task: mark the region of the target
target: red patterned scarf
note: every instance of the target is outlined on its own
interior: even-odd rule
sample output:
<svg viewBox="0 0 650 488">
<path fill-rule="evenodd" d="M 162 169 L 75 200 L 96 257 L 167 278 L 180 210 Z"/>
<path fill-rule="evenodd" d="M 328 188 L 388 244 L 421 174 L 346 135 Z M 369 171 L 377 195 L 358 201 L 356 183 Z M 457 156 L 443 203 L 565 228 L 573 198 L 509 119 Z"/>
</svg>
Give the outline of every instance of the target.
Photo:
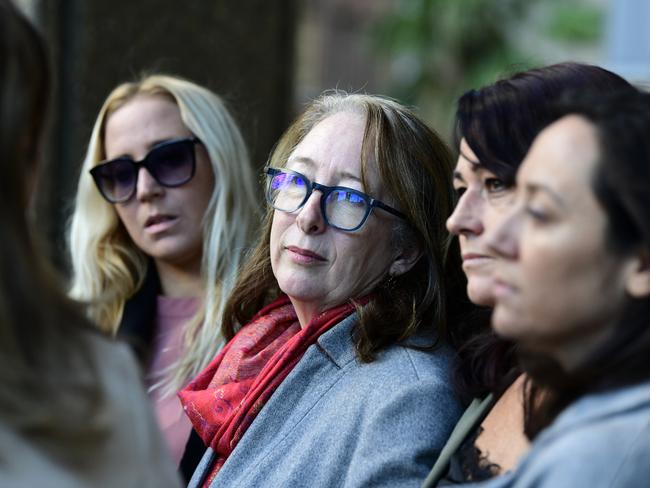
<svg viewBox="0 0 650 488">
<path fill-rule="evenodd" d="M 287 296 L 283 296 L 261 310 L 228 343 L 204 371 L 179 393 L 182 404 L 194 427 L 205 443 L 215 451 L 217 458 L 203 486 L 210 484 L 251 423 L 273 393 L 300 360 L 307 348 L 317 340 L 319 336 L 353 312 L 354 306 L 348 303 L 329 310 L 313 318 L 305 327 L 301 329 L 294 309 Z"/>
</svg>

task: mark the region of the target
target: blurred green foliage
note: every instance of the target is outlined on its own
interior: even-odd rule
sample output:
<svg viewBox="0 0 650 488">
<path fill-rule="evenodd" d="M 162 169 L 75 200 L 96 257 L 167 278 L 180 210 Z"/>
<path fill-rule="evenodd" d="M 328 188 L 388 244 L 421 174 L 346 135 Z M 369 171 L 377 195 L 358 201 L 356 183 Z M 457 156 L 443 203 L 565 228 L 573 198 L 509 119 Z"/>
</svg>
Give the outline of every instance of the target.
<svg viewBox="0 0 650 488">
<path fill-rule="evenodd" d="M 379 53 L 391 59 L 392 95 L 404 102 L 418 106 L 423 116 L 443 133 L 446 137 L 451 129 L 454 100 L 470 86 L 479 86 L 494 81 L 495 74 L 503 71 L 504 67 L 520 63 L 522 56 L 508 37 L 514 25 L 522 20 L 536 0 L 398 0 L 388 14 L 377 23 L 374 30 L 374 43 Z M 518 66 L 524 69 L 528 66 Z"/>
<path fill-rule="evenodd" d="M 422 116 L 447 138 L 451 135 L 456 99 L 468 89 L 483 86 L 514 72 L 543 64 L 542 58 L 530 52 L 523 52 L 517 41 L 522 29 L 535 29 L 533 36 L 551 37 L 560 42 L 593 41 L 599 37 L 602 21 L 600 10 L 579 0 L 395 0 L 388 12 L 375 24 L 373 31 L 373 43 L 377 53 L 389 62 L 391 85 L 390 94 L 402 101 L 418 107 Z M 537 22 L 542 18 L 543 26 L 530 21 L 531 14 L 545 13 L 535 16 Z"/>
<path fill-rule="evenodd" d="M 593 5 L 565 3 L 561 3 L 555 7 L 554 14 L 547 30 L 549 36 L 555 39 L 576 43 L 591 43 L 598 40 L 603 28 L 603 14 L 601 10 Z"/>
</svg>

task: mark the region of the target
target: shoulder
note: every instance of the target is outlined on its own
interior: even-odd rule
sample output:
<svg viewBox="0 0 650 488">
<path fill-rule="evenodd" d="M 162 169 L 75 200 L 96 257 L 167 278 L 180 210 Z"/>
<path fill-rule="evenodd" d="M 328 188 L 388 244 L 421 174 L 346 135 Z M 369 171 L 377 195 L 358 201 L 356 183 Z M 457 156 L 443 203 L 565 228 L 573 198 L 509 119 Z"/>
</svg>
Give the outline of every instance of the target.
<svg viewBox="0 0 650 488">
<path fill-rule="evenodd" d="M 356 375 L 351 376 L 349 385 L 362 385 L 359 392 L 364 398 L 359 397 L 357 404 L 360 411 L 355 421 L 357 436 L 355 452 L 364 453 L 373 458 L 373 463 L 364 462 L 349 472 L 348 482 L 353 486 L 413 486 L 420 484 L 435 461 L 461 413 L 461 407 L 454 394 L 448 372 L 447 359 L 440 357 L 447 353 L 443 350 L 426 352 L 393 345 L 385 351 L 372 363 L 355 363 Z"/>
<path fill-rule="evenodd" d="M 143 425 L 148 425 L 142 420 L 148 420 L 150 407 L 139 368 L 130 349 L 126 344 L 106 338 L 98 334 L 90 332 L 87 337 L 87 344 L 92 351 L 94 373 L 99 388 L 104 398 L 105 408 L 111 412 L 115 428 L 132 424 L 132 428 L 141 429 Z"/>
<path fill-rule="evenodd" d="M 461 408 L 453 390 L 449 366 L 449 352 L 443 348 L 432 351 L 422 351 L 395 345 L 385 350 L 371 363 L 354 362 L 346 382 L 357 398 L 359 407 L 364 410 L 363 423 L 367 429 L 377 428 L 384 433 L 393 432 L 388 438 L 398 439 L 401 431 L 407 436 L 404 441 L 415 432 L 426 435 L 431 445 L 442 445 L 460 414 Z"/>
<path fill-rule="evenodd" d="M 358 374 L 371 378 L 376 375 L 385 380 L 391 380 L 402 389 L 428 387 L 432 388 L 436 387 L 446 390 L 452 391 L 452 361 L 453 355 L 450 348 L 443 345 L 432 350 L 423 350 L 401 345 L 392 345 L 378 353 L 374 361 L 367 363 L 362 363 L 355 359 L 354 364 Z"/>
<path fill-rule="evenodd" d="M 112 465 L 122 467 L 113 473 L 114 480 L 139 480 L 142 484 L 154 483 L 160 486 L 177 486 L 178 478 L 153 415 L 153 409 L 144 387 L 139 368 L 129 347 L 90 331 L 87 336 L 87 343 L 93 354 L 94 362 L 94 373 L 102 398 L 102 417 L 110 434 L 102 448 L 101 457 L 112 460 Z"/>
<path fill-rule="evenodd" d="M 547 487 L 568 485 L 584 487 L 599 486 L 617 487 L 638 486 L 640 480 L 650 479 L 650 464 L 646 461 L 650 455 L 650 408 L 645 408 L 613 414 L 582 423 L 573 427 L 561 425 L 553 426 L 540 435 L 529 455 L 522 464 L 518 478 L 523 486 L 531 485 Z"/>
</svg>

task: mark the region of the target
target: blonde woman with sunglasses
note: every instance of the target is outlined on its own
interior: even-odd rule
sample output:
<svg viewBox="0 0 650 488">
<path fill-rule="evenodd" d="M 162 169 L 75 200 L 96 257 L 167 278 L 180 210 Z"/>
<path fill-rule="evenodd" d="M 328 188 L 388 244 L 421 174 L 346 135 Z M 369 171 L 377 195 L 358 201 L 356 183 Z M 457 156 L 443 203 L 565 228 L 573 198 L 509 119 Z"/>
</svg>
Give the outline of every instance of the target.
<svg viewBox="0 0 650 488">
<path fill-rule="evenodd" d="M 69 243 L 73 272 L 71 296 L 87 304 L 88 315 L 101 329 L 131 342 L 140 360 L 159 421 L 173 456 L 184 472 L 191 472 L 202 448 L 182 410 L 175 393 L 201 370 L 223 345 L 219 324 L 224 301 L 230 291 L 252 224 L 257 220 L 257 206 L 253 190 L 254 182 L 246 147 L 237 125 L 220 99 L 210 91 L 191 82 L 170 76 L 156 75 L 116 87 L 105 101 L 96 120 L 81 171 L 75 207 L 69 230 Z"/>
</svg>

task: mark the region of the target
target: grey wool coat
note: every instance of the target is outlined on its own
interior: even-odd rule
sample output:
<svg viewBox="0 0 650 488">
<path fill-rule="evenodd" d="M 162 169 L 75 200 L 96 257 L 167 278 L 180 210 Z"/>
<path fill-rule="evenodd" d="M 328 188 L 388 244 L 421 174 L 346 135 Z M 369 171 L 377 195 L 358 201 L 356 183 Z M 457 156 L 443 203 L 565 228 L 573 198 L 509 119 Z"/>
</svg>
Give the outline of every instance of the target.
<svg viewBox="0 0 650 488">
<path fill-rule="evenodd" d="M 395 345 L 382 352 L 373 363 L 359 363 L 350 334 L 357 317 L 353 314 L 324 334 L 312 345 L 260 412 L 223 466 L 211 487 L 419 487 L 434 463 L 462 410 L 454 395 L 450 379 L 451 351 L 445 347 L 426 352 Z M 188 486 L 198 487 L 209 472 L 214 458 L 212 450 L 208 449 Z"/>
</svg>

